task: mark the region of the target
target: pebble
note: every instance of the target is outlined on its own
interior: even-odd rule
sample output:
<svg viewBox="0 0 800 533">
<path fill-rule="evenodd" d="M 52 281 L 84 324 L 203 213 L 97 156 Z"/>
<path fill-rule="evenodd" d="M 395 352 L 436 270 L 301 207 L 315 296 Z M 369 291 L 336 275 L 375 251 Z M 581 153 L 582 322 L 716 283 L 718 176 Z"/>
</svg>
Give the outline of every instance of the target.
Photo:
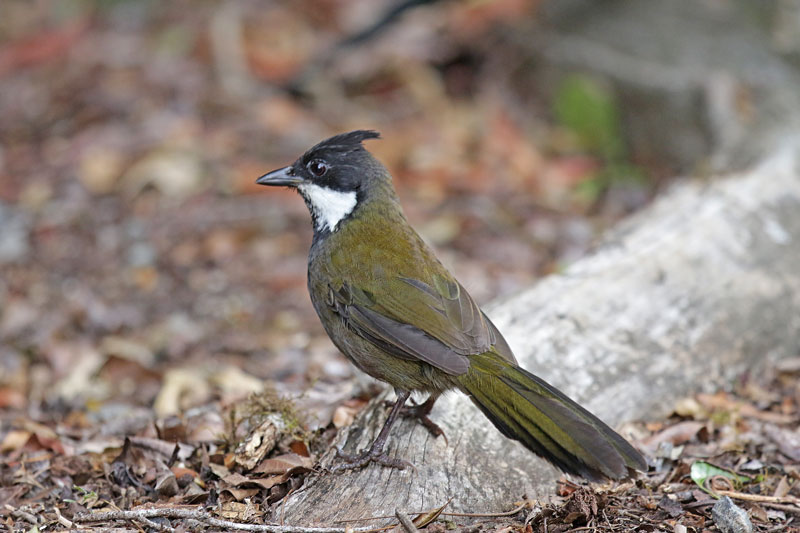
<svg viewBox="0 0 800 533">
<path fill-rule="evenodd" d="M 26 259 L 30 251 L 30 242 L 29 238 L 30 228 L 30 219 L 24 212 L 0 202 L 0 235 L 0 265 L 21 261 Z"/>
<path fill-rule="evenodd" d="M 753 533 L 753 526 L 747 513 L 745 510 L 735 505 L 729 496 L 725 496 L 715 504 L 712 509 L 712 517 L 716 525 L 722 533 Z"/>
</svg>

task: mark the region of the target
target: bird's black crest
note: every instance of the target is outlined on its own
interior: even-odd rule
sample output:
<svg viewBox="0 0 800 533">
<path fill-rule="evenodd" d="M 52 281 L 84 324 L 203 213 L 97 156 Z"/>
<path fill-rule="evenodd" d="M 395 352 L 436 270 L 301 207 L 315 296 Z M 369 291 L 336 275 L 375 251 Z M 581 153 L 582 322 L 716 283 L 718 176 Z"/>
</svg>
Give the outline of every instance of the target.
<svg viewBox="0 0 800 533">
<path fill-rule="evenodd" d="M 306 152 L 309 154 L 325 151 L 330 151 L 345 152 L 357 149 L 362 148 L 362 141 L 380 138 L 380 133 L 373 130 L 356 130 L 334 136 L 322 141 Z"/>
</svg>

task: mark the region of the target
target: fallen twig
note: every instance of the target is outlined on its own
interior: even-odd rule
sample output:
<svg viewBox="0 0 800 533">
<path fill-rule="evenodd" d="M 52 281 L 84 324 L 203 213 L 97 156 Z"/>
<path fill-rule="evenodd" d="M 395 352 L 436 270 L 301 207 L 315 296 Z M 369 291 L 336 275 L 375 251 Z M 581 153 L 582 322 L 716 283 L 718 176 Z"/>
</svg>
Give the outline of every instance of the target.
<svg viewBox="0 0 800 533">
<path fill-rule="evenodd" d="M 762 502 L 763 506 L 790 513 L 800 514 L 800 507 L 790 505 L 780 504 L 781 503 Z"/>
<path fill-rule="evenodd" d="M 63 526 L 67 528 L 72 529 L 74 526 L 72 522 L 63 516 L 58 508 L 59 507 L 54 507 L 53 509 L 57 517 L 57 521 Z"/>
<path fill-rule="evenodd" d="M 516 508 L 509 511 L 502 512 L 482 513 L 471 513 L 441 512 L 440 515 L 464 517 L 481 518 L 502 517 L 513 516 L 529 506 L 527 501 Z M 396 516 L 374 516 L 355 519 L 338 520 L 334 523 L 348 523 L 366 521 L 388 519 L 396 518 Z M 417 511 L 419 512 L 407 513 L 409 515 L 419 515 L 428 511 Z"/>
<path fill-rule="evenodd" d="M 399 521 L 404 530 L 408 533 L 418 533 L 419 531 L 408 515 L 407 515 L 398 509 L 395 510 L 395 515 Z"/>
<path fill-rule="evenodd" d="M 18 519 L 22 519 L 35 526 L 38 524 L 38 519 L 32 514 L 20 509 L 16 509 L 11 511 L 11 516 Z"/>
<path fill-rule="evenodd" d="M 165 457 L 170 458 L 174 456 L 181 459 L 184 459 L 192 454 L 196 450 L 194 446 L 184 443 L 178 443 L 170 442 L 155 438 L 143 437 L 130 437 L 129 439 L 132 445 L 158 453 Z M 175 447 L 179 448 L 177 454 L 175 452 Z"/>
<path fill-rule="evenodd" d="M 174 533 L 175 529 L 169 526 L 162 524 L 156 522 L 147 518 L 142 517 L 140 520 L 147 526 L 156 530 L 165 532 L 170 533 Z"/>
<path fill-rule="evenodd" d="M 150 521 L 146 519 L 159 517 L 197 521 L 204 524 L 222 528 L 247 531 L 274 533 L 342 533 L 351 532 L 355 533 L 371 531 L 371 528 L 341 528 L 309 527 L 285 525 L 249 524 L 219 519 L 200 509 L 162 508 L 145 508 L 136 510 L 84 513 L 77 514 L 74 518 L 74 522 L 86 522 L 120 520 L 133 521 Z"/>
<path fill-rule="evenodd" d="M 527 507 L 529 502 L 525 502 L 516 508 L 509 511 L 504 512 L 486 513 L 452 513 L 443 512 L 440 514 L 449 516 L 472 517 L 478 518 L 483 517 L 504 517 L 511 516 L 515 515 Z"/>
<path fill-rule="evenodd" d="M 800 507 L 800 498 L 789 496 L 782 497 L 744 493 L 736 491 L 724 490 L 717 490 L 716 493 L 722 496 L 728 496 L 731 498 L 746 501 L 780 504 L 793 504 Z"/>
</svg>

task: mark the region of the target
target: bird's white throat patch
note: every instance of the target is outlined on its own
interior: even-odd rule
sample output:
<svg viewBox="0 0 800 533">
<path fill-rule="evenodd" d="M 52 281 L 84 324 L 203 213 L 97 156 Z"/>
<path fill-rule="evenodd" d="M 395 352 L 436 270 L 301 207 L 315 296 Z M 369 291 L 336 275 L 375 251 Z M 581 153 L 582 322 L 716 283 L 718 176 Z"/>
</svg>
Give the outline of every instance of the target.
<svg viewBox="0 0 800 533">
<path fill-rule="evenodd" d="M 332 232 L 336 231 L 337 226 L 341 220 L 348 216 L 355 209 L 357 202 L 357 193 L 353 191 L 339 191 L 313 184 L 303 184 L 298 186 L 298 190 L 307 201 L 313 217 L 317 230 L 327 229 Z"/>
</svg>

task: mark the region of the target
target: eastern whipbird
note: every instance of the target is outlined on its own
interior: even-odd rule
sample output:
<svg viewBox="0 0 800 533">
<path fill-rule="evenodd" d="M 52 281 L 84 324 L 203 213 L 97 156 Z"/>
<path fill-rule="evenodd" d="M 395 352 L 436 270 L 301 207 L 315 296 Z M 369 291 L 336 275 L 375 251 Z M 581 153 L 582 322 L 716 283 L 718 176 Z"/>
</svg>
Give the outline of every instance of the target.
<svg viewBox="0 0 800 533">
<path fill-rule="evenodd" d="M 519 367 L 513 353 L 499 331 L 410 225 L 404 216 L 388 170 L 363 147 L 363 141 L 380 137 L 376 131 L 359 130 L 334 136 L 317 144 L 290 165 L 259 177 L 257 184 L 293 187 L 303 198 L 311 214 L 314 232 L 308 260 L 308 288 L 314 308 L 332 341 L 360 370 L 394 387 L 397 398 L 380 433 L 368 450 L 339 464 L 335 469 L 360 468 L 371 462 L 400 469 L 409 463 L 386 455 L 383 448 L 393 423 L 402 412 L 417 416 L 435 436 L 442 431 L 427 417 L 437 397 L 449 389 L 461 389 L 505 436 L 516 440 L 564 471 L 593 480 L 628 477 L 632 470 L 647 470 L 642 455 L 610 427 L 542 379 Z M 404 406 L 412 390 L 430 394 L 428 400 L 419 406 Z"/>
</svg>

